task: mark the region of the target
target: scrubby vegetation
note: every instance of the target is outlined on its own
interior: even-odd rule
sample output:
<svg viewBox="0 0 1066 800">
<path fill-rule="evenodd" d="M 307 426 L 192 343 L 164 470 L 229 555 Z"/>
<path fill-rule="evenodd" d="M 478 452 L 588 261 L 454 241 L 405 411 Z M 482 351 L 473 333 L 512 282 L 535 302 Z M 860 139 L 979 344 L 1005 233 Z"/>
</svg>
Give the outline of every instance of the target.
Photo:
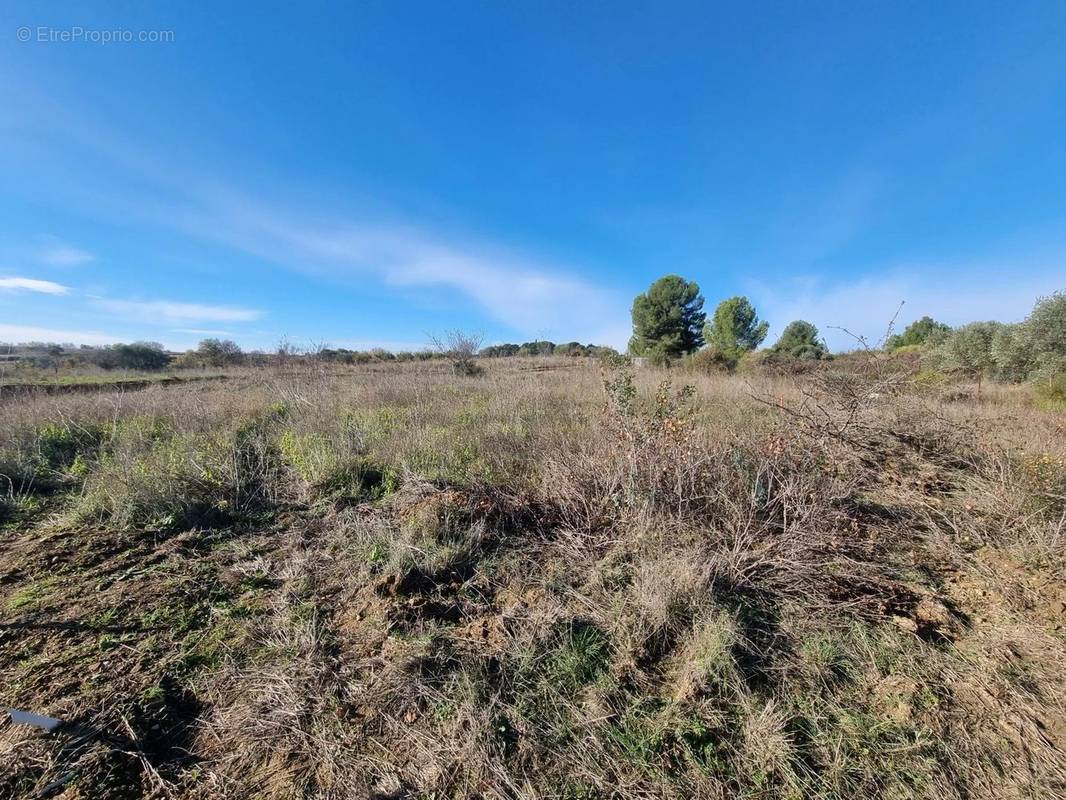
<svg viewBox="0 0 1066 800">
<path fill-rule="evenodd" d="M 941 343 L 952 330 L 948 325 L 938 322 L 927 316 L 923 317 L 908 325 L 901 333 L 888 336 L 886 343 L 886 349 L 894 351 L 904 348 L 919 348 L 925 345 L 932 345 Z"/>
<path fill-rule="evenodd" d="M 860 350 L 833 356 L 814 324 L 798 319 L 786 325 L 774 345 L 758 350 L 769 332 L 769 324 L 760 321 L 749 299 L 735 296 L 719 303 L 710 321 L 703 323 L 703 301 L 697 285 L 677 276 L 665 276 L 635 300 L 632 313 L 635 334 L 630 343 L 630 355 L 642 356 L 655 365 L 679 364 L 691 372 L 710 374 L 723 373 L 808 372 L 812 362 L 838 357 L 858 356 L 861 361 L 875 353 L 920 377 L 919 382 L 927 385 L 954 380 L 976 381 L 979 395 L 985 379 L 1005 383 L 1029 382 L 1048 408 L 1061 402 L 1061 384 L 1066 371 L 1066 293 L 1058 292 L 1038 300 L 1030 315 L 1020 324 L 978 320 L 953 329 L 927 315 L 907 325 L 901 333 L 893 333 L 894 319 L 882 339 L 873 343 L 851 333 Z"/>
<path fill-rule="evenodd" d="M 0 680 L 4 704 L 63 719 L 51 735 L 12 725 L 0 730 L 0 795 L 16 797 L 682 797 L 959 798 L 1054 797 L 1066 792 L 1066 644 L 1061 623 L 1066 604 L 1066 441 L 1059 383 L 984 385 L 979 399 L 973 376 L 916 370 L 906 358 L 873 352 L 808 363 L 804 374 L 749 369 L 743 376 L 635 369 L 622 358 L 480 358 L 472 375 L 443 359 L 379 362 L 338 372 L 301 359 L 217 381 L 78 395 L 23 395 L 0 404 Z"/>
<path fill-rule="evenodd" d="M 929 349 L 928 358 L 931 365 L 947 372 L 1011 382 L 1025 381 L 1052 382 L 1066 371 L 1066 293 L 1060 292 L 1039 300 L 1028 318 L 1021 323 L 975 322 L 951 331 L 941 336 L 935 347 Z"/>
</svg>

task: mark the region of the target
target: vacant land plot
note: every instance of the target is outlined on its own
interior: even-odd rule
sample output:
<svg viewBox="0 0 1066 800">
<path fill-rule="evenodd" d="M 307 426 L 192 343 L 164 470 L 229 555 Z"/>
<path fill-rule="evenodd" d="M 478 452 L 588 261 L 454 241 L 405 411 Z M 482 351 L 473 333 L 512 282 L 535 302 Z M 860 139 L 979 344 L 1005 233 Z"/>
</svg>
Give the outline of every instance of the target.
<svg viewBox="0 0 1066 800">
<path fill-rule="evenodd" d="M 7 723 L 0 729 L 0 796 L 261 798 L 1052 797 L 1066 793 L 1066 558 L 1066 416 L 1030 406 L 1024 389 L 923 387 L 877 367 L 786 378 L 696 377 L 577 359 L 500 359 L 477 377 L 456 377 L 443 362 L 393 365 L 328 374 L 308 370 L 84 395 L 22 396 L 0 406 L 0 702 L 64 721 L 51 734 Z"/>
</svg>

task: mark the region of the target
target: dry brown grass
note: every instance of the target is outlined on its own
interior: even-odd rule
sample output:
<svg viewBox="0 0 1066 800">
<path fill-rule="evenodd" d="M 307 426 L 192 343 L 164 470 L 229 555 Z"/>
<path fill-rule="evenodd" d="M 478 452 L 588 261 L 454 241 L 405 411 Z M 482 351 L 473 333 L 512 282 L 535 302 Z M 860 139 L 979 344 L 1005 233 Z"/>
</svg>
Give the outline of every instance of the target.
<svg viewBox="0 0 1066 800">
<path fill-rule="evenodd" d="M 0 676 L 4 704 L 61 717 L 69 724 L 45 737 L 9 725 L 1 734 L 0 794 L 135 797 L 1045 797 L 1066 791 L 1066 644 L 1063 633 L 1066 448 L 1062 416 L 1034 408 L 1022 388 L 923 387 L 875 369 L 788 377 L 675 376 L 655 370 L 612 370 L 583 359 L 497 359 L 478 377 L 458 377 L 441 361 L 243 375 L 221 382 L 73 396 L 28 396 L 0 405 L 0 484 L 8 520 L 0 530 Z"/>
</svg>

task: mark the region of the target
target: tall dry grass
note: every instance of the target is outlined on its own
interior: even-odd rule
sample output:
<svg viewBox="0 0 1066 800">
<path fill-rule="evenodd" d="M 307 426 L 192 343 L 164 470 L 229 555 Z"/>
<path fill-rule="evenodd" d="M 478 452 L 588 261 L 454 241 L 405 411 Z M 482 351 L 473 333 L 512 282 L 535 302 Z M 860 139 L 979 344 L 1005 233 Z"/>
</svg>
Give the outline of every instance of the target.
<svg viewBox="0 0 1066 800">
<path fill-rule="evenodd" d="M 1061 415 L 1035 408 L 1023 389 L 930 388 L 882 371 L 823 371 L 801 376 L 703 376 L 605 366 L 583 359 L 498 359 L 477 376 L 459 377 L 439 362 L 248 374 L 224 383 L 157 387 L 134 393 L 31 397 L 0 405 L 0 462 L 8 487 L 8 543 L 62 529 L 86 537 L 189 536 L 185 559 L 227 563 L 219 600 L 197 600 L 204 638 L 219 642 L 208 667 L 185 669 L 180 680 L 202 703 L 184 761 L 142 747 L 154 792 L 203 797 L 651 797 L 1050 797 L 1064 788 L 1062 717 L 1066 653 L 1053 611 L 1062 594 L 1066 438 Z M 38 744 L 37 762 L 70 772 L 73 755 Z"/>
</svg>

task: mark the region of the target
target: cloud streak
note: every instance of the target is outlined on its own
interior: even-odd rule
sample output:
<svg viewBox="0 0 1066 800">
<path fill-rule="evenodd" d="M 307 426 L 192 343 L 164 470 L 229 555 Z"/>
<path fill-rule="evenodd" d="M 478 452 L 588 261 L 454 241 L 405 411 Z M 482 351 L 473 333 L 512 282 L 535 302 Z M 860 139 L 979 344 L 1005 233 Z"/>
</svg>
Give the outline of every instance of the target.
<svg viewBox="0 0 1066 800">
<path fill-rule="evenodd" d="M 277 221 L 262 226 L 273 233 L 272 249 L 285 253 L 288 263 L 310 264 L 334 277 L 369 274 L 396 288 L 437 288 L 455 291 L 474 301 L 489 317 L 527 336 L 546 334 L 604 341 L 603 336 L 617 337 L 619 310 L 626 307 L 616 293 L 555 268 L 484 242 L 456 242 L 434 237 L 414 229 L 367 226 L 352 226 L 331 230 L 294 228 Z"/>
<path fill-rule="evenodd" d="M 231 322 L 254 321 L 264 316 L 265 312 L 261 310 L 225 305 L 213 305 L 162 300 L 143 301 L 104 299 L 96 299 L 96 306 L 108 312 L 129 319 L 144 322 L 180 323 L 185 322 Z"/>
<path fill-rule="evenodd" d="M 60 284 L 51 281 L 13 276 L 9 277 L 0 277 L 0 291 L 8 291 L 13 292 L 22 291 L 54 295 L 64 295 L 69 292 L 69 288 Z"/>
<path fill-rule="evenodd" d="M 37 259 L 45 265 L 55 267 L 74 267 L 83 265 L 95 260 L 95 256 L 88 251 L 72 246 L 61 241 L 50 237 L 49 242 L 37 251 Z"/>
<path fill-rule="evenodd" d="M 23 123 L 30 129 L 52 130 L 54 117 L 64 118 L 63 134 L 75 149 L 87 151 L 108 165 L 112 187 L 107 196 L 107 207 L 95 211 L 162 224 L 198 240 L 227 245 L 293 272 L 362 288 L 368 279 L 396 289 L 453 292 L 461 298 L 445 297 L 452 305 L 472 304 L 490 319 L 512 330 L 516 337 L 552 336 L 618 344 L 627 336 L 629 299 L 579 276 L 580 265 L 550 263 L 479 238 L 448 235 L 427 227 L 377 222 L 324 209 L 294 212 L 274 202 L 267 203 L 190 164 L 177 165 L 89 115 L 81 115 L 44 97 L 34 97 L 35 116 Z M 231 317 L 197 317 L 202 320 L 229 321 Z M 133 314 L 127 306 L 115 313 Z"/>
<path fill-rule="evenodd" d="M 63 329 L 57 329 L 33 326 L 0 324 L 0 341 L 11 343 L 18 343 L 34 341 L 46 342 L 84 344 L 91 345 L 106 345 L 129 340 L 122 337 L 97 331 L 86 331 Z"/>
<path fill-rule="evenodd" d="M 175 328 L 170 332 L 215 337 L 231 337 L 237 334 L 229 330 L 215 329 L 190 328 Z"/>
</svg>

